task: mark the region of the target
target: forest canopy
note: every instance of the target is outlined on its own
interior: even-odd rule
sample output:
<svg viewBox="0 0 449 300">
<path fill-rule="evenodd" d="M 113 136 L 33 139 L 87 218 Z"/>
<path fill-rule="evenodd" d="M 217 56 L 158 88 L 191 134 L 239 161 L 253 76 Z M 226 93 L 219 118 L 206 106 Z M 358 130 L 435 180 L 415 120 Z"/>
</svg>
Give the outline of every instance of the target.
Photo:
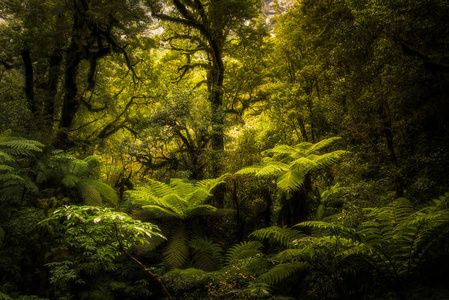
<svg viewBox="0 0 449 300">
<path fill-rule="evenodd" d="M 3 0 L 0 4 L 0 299 L 443 299 L 448 298 L 449 208 L 449 4 L 443 0 L 388 1 L 372 0 Z"/>
</svg>

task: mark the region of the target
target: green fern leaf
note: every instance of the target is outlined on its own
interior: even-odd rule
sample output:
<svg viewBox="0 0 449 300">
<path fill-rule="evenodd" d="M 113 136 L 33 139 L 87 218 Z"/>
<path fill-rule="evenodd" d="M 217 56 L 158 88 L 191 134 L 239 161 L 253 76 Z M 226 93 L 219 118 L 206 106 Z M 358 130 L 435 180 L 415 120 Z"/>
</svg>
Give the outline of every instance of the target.
<svg viewBox="0 0 449 300">
<path fill-rule="evenodd" d="M 41 152 L 45 146 L 41 143 L 33 140 L 30 140 L 18 137 L 5 137 L 0 139 L 0 151 L 10 155 L 17 156 L 33 156 L 37 152 Z"/>
<path fill-rule="evenodd" d="M 299 271 L 307 266 L 306 263 L 300 262 L 290 262 L 288 263 L 278 264 L 267 272 L 259 277 L 259 281 L 271 285 L 276 285 L 280 282 L 288 278 Z"/>
<path fill-rule="evenodd" d="M 184 280 L 187 278 L 195 278 L 199 276 L 202 276 L 207 274 L 205 270 L 194 268 L 189 268 L 185 269 L 174 269 L 164 274 L 164 277 L 174 276 L 182 278 Z"/>
<path fill-rule="evenodd" d="M 174 232 L 170 238 L 163 254 L 165 263 L 169 266 L 175 268 L 182 268 L 186 263 L 190 253 L 189 248 L 189 237 L 187 229 L 184 224 L 181 224 L 175 228 Z"/>
<path fill-rule="evenodd" d="M 194 237 L 190 242 L 190 246 L 194 251 L 192 260 L 195 267 L 201 269 L 205 271 L 212 271 L 216 269 L 220 266 L 222 259 L 222 248 L 217 244 L 211 241 L 206 238 Z"/>
<path fill-rule="evenodd" d="M 0 183 L 8 183 L 17 184 L 21 184 L 25 181 L 24 180 L 21 176 L 19 176 L 11 173 L 8 173 L 4 174 L 0 174 Z"/>
<path fill-rule="evenodd" d="M 309 153 L 314 153 L 318 151 L 320 151 L 324 148 L 329 146 L 331 144 L 341 139 L 341 137 L 330 137 L 332 138 L 325 139 L 313 145 L 309 148 Z"/>
<path fill-rule="evenodd" d="M 304 182 L 305 177 L 305 173 L 296 172 L 296 171 L 289 170 L 283 174 L 278 178 L 277 185 L 282 191 L 286 191 L 286 192 L 300 189 Z"/>
<path fill-rule="evenodd" d="M 171 179 L 170 182 L 169 186 L 171 187 L 173 193 L 181 197 L 181 198 L 185 198 L 189 195 L 195 192 L 195 188 L 193 184 L 189 182 L 185 182 L 185 180 L 179 179 Z"/>
<path fill-rule="evenodd" d="M 89 185 L 97 190 L 100 194 L 103 200 L 114 206 L 118 204 L 119 198 L 114 188 L 113 189 L 110 185 L 99 180 L 87 179 L 82 180 L 87 183 Z"/>
<path fill-rule="evenodd" d="M 143 208 L 143 209 L 152 215 L 156 218 L 169 218 L 180 219 L 180 216 L 176 213 L 172 211 L 169 209 L 156 205 L 146 205 L 141 207 Z"/>
<path fill-rule="evenodd" d="M 326 232 L 332 235 L 338 235 L 345 234 L 352 235 L 356 233 L 356 229 L 349 228 L 339 224 L 334 224 L 326 222 L 320 221 L 307 221 L 295 225 L 295 227 L 311 228 L 312 229 L 319 230 L 323 232 Z"/>
<path fill-rule="evenodd" d="M 250 234 L 250 236 L 259 239 L 267 239 L 272 242 L 274 242 L 283 246 L 288 247 L 292 245 L 293 241 L 304 236 L 298 230 L 287 228 L 286 227 L 282 228 L 277 226 L 271 226 L 273 227 L 263 228 L 255 231 Z"/>
<path fill-rule="evenodd" d="M 231 247 L 228 251 L 225 258 L 227 263 L 227 264 L 231 264 L 239 260 L 244 259 L 251 257 L 254 257 L 262 252 L 261 251 L 263 244 L 257 241 L 250 241 L 248 242 L 242 242 Z"/>
<path fill-rule="evenodd" d="M 310 256 L 309 250 L 311 249 L 307 248 L 302 248 L 300 249 L 287 249 L 280 252 L 275 255 L 275 258 L 279 260 L 281 263 L 288 262 L 296 258 L 298 258 L 302 256 Z"/>
<path fill-rule="evenodd" d="M 0 172 L 11 172 L 15 171 L 15 168 L 12 167 L 7 165 L 0 164 Z"/>
<path fill-rule="evenodd" d="M 79 181 L 76 187 L 77 187 L 79 193 L 85 204 L 91 206 L 102 206 L 102 199 L 100 193 L 93 187 L 86 182 L 84 181 Z"/>
<path fill-rule="evenodd" d="M 61 181 L 63 185 L 69 188 L 72 188 L 76 186 L 80 180 L 80 178 L 74 174 L 67 174 Z"/>
<path fill-rule="evenodd" d="M 0 150 L 0 163 L 2 163 L 2 164 L 14 162 L 14 158 L 10 155 Z"/>
</svg>

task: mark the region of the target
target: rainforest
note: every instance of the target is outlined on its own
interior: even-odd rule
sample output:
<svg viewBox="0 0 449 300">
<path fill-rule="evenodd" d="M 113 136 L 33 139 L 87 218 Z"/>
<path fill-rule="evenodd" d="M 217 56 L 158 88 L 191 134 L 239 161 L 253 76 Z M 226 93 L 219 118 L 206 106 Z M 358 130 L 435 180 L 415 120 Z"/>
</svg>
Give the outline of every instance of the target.
<svg viewBox="0 0 449 300">
<path fill-rule="evenodd" d="M 449 299 L 449 2 L 445 0 L 0 0 L 0 300 L 267 299 L 358 299 Z"/>
</svg>

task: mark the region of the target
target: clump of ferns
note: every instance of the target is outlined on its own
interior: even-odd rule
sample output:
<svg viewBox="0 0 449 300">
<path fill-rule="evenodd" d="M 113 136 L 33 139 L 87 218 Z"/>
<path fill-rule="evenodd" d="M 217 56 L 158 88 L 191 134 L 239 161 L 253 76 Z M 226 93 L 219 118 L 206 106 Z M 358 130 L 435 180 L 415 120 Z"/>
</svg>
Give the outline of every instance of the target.
<svg viewBox="0 0 449 300">
<path fill-rule="evenodd" d="M 31 163 L 35 158 L 37 154 L 43 151 L 44 145 L 40 142 L 13 136 L 9 130 L 0 134 L 0 190 L 3 198 L 19 198 L 23 200 L 26 191 L 37 191 L 37 188 L 30 177 L 31 171 Z"/>
<path fill-rule="evenodd" d="M 260 281 L 275 286 L 298 274 L 302 274 L 302 285 L 304 290 L 318 298 L 333 295 L 337 298 L 342 298 L 350 291 L 355 294 L 362 294 L 369 290 L 374 290 L 381 294 L 387 291 L 401 297 L 409 297 L 425 277 L 431 276 L 426 268 L 430 264 L 437 266 L 439 261 L 443 262 L 449 254 L 449 244 L 446 240 L 449 236 L 449 193 L 419 208 L 415 208 L 408 199 L 401 198 L 384 207 L 366 210 L 366 218 L 357 229 L 346 227 L 340 224 L 320 221 L 309 221 L 298 224 L 292 229 L 275 227 L 265 228 L 252 233 L 252 237 L 260 239 L 269 239 L 282 245 L 286 248 L 273 256 L 273 267 L 260 277 Z M 292 239 L 292 231 L 301 232 L 295 229 L 306 229 L 312 233 Z M 383 285 L 383 290 L 378 288 Z"/>
<path fill-rule="evenodd" d="M 50 156 L 38 163 L 38 172 L 36 180 L 40 187 L 44 196 L 49 198 L 53 196 L 68 197 L 72 199 L 76 203 L 80 203 L 88 205 L 97 206 L 107 205 L 112 206 L 117 205 L 119 200 L 116 191 L 107 183 L 101 180 L 101 169 L 102 165 L 98 156 L 89 156 L 84 159 L 79 159 L 60 150 L 56 150 L 51 152 Z"/>
</svg>

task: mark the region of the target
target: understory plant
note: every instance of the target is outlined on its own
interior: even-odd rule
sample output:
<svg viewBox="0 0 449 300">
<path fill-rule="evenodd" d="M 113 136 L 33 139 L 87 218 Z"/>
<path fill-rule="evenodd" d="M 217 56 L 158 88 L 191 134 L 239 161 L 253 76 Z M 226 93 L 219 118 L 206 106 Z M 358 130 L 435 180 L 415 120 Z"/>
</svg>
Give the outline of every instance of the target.
<svg viewBox="0 0 449 300">
<path fill-rule="evenodd" d="M 317 221 L 302 222 L 290 229 L 275 227 L 262 229 L 251 233 L 254 238 L 271 240 L 285 247 L 272 258 L 273 265 L 271 269 L 260 277 L 259 281 L 275 286 L 281 287 L 283 282 L 287 282 L 296 276 L 301 287 L 299 294 L 295 295 L 313 299 L 344 299 L 348 297 L 369 299 L 369 295 L 376 297 L 398 297 L 402 299 L 413 299 L 417 295 L 434 297 L 437 290 L 438 297 L 449 296 L 449 291 L 444 286 L 447 279 L 445 268 L 449 254 L 449 245 L 447 241 L 449 234 L 449 193 L 416 209 L 408 199 L 401 198 L 383 207 L 365 210 L 365 219 L 358 228 L 349 228 L 337 223 Z M 300 232 L 304 229 L 311 231 L 309 236 Z M 296 231 L 296 239 L 291 231 Z"/>
<path fill-rule="evenodd" d="M 212 190 L 222 183 L 228 175 L 226 174 L 218 178 L 199 181 L 195 183 L 190 182 L 180 179 L 172 179 L 168 184 L 153 180 L 149 180 L 148 184 L 136 188 L 127 192 L 133 203 L 141 205 L 143 210 L 150 214 L 153 218 L 162 220 L 170 227 L 166 236 L 168 240 L 164 252 L 164 263 L 168 266 L 174 268 L 181 268 L 186 267 L 189 262 L 198 268 L 208 271 L 214 270 L 221 265 L 220 256 L 221 248 L 215 243 L 207 238 L 200 223 L 204 217 L 210 217 L 217 216 L 227 211 L 218 209 L 206 202 L 212 197 Z"/>
<path fill-rule="evenodd" d="M 340 139 L 339 137 L 327 138 L 315 144 L 308 142 L 303 142 L 294 146 L 282 145 L 266 150 L 262 154 L 264 156 L 260 164 L 247 167 L 237 172 L 236 174 L 245 174 L 263 178 L 268 178 L 274 180 L 278 188 L 279 192 L 278 198 L 281 200 L 281 208 L 278 223 L 289 226 L 308 219 L 311 213 L 311 204 L 310 193 L 314 192 L 312 176 L 317 172 L 335 165 L 347 151 L 341 150 L 337 150 L 323 153 L 323 150 Z"/>
<path fill-rule="evenodd" d="M 116 267 L 115 263 L 118 258 L 124 256 L 137 265 L 152 278 L 157 281 L 169 299 L 172 297 L 166 288 L 160 276 L 149 268 L 132 253 L 132 249 L 138 245 L 150 243 L 151 239 L 156 236 L 161 239 L 165 239 L 157 226 L 150 223 L 133 219 L 125 213 L 117 212 L 109 208 L 86 206 L 76 206 L 72 205 L 59 208 L 48 218 L 40 223 L 50 230 L 59 232 L 62 252 L 70 252 L 70 255 L 65 255 L 66 260 L 59 260 L 46 264 L 50 268 L 51 276 L 50 281 L 54 286 L 69 281 L 83 285 L 83 279 L 80 272 L 84 268 L 92 270 L 96 268 L 115 271 Z M 76 269 L 76 265 L 82 266 Z"/>
</svg>

